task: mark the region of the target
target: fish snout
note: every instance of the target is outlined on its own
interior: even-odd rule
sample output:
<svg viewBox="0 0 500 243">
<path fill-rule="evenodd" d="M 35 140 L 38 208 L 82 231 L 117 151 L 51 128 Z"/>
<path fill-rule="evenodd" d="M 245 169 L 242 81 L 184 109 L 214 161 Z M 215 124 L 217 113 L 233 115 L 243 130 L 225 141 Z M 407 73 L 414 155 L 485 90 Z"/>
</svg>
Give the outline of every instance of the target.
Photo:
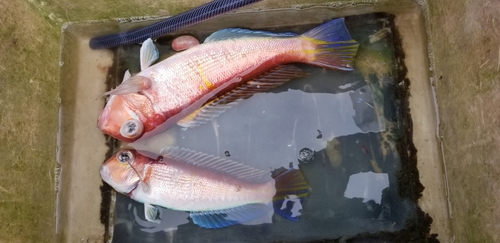
<svg viewBox="0 0 500 243">
<path fill-rule="evenodd" d="M 100 174 L 102 178 L 106 183 L 110 183 L 111 175 L 109 168 L 107 166 L 103 165 L 104 166 L 101 166 L 100 170 Z"/>
<path fill-rule="evenodd" d="M 144 129 L 142 123 L 139 119 L 137 115 L 129 108 L 122 97 L 117 95 L 112 95 L 110 99 L 103 110 L 99 116 L 98 121 L 98 127 L 102 132 L 107 134 L 119 140 L 127 142 L 132 142 L 139 138 L 142 134 Z"/>
</svg>

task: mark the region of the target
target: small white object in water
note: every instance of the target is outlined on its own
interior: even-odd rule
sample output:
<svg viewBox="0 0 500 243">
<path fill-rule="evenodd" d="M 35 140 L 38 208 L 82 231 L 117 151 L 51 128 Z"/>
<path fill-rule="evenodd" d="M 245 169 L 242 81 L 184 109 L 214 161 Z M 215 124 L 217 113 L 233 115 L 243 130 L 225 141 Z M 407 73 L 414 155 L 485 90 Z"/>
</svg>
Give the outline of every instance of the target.
<svg viewBox="0 0 500 243">
<path fill-rule="evenodd" d="M 349 83 L 342 85 L 339 86 L 340 89 L 344 90 L 352 87 L 358 83 L 358 81 L 357 81 L 353 83 Z"/>
<path fill-rule="evenodd" d="M 384 38 L 390 33 L 391 33 L 391 29 L 386 27 L 385 27 L 376 32 L 376 33 L 369 36 L 369 41 L 370 43 L 374 43 L 379 41 Z"/>
</svg>

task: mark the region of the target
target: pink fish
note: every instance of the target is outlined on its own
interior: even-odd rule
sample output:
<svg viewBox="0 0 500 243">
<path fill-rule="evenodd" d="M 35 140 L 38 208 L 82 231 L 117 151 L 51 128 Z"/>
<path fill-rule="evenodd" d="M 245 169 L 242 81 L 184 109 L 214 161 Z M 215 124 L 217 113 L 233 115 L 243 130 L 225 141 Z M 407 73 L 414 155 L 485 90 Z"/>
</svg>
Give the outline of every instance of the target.
<svg viewBox="0 0 500 243">
<path fill-rule="evenodd" d="M 214 33 L 206 39 L 204 43 L 172 56 L 150 67 L 143 66 L 143 71 L 127 79 L 115 89 L 105 94 L 112 95 L 98 118 L 98 126 L 103 132 L 123 141 L 132 142 L 161 125 L 161 131 L 176 123 L 187 127 L 199 125 L 214 117 L 224 111 L 218 105 L 231 103 L 236 99 L 248 97 L 253 93 L 263 91 L 277 86 L 291 79 L 306 75 L 301 70 L 285 64 L 297 62 L 306 63 L 322 67 L 349 71 L 353 69 L 353 60 L 359 44 L 351 38 L 342 18 L 325 23 L 301 35 L 290 33 L 273 33 L 265 31 L 256 31 L 241 29 L 224 29 Z M 140 63 L 148 63 L 142 59 Z"/>
<path fill-rule="evenodd" d="M 168 148 L 161 159 L 152 159 L 140 154 L 134 150 L 122 150 L 102 165 L 100 172 L 103 180 L 119 192 L 128 195 L 133 199 L 145 204 L 145 215 L 148 220 L 157 222 L 156 217 L 158 210 L 156 206 L 182 211 L 188 211 L 194 223 L 206 228 L 219 228 L 240 223 L 247 223 L 252 220 L 252 224 L 271 223 L 271 217 L 274 211 L 290 220 L 298 220 L 302 203 L 309 192 L 309 186 L 299 169 L 284 170 L 273 179 L 270 172 L 260 170 L 226 159 L 184 149 Z"/>
</svg>

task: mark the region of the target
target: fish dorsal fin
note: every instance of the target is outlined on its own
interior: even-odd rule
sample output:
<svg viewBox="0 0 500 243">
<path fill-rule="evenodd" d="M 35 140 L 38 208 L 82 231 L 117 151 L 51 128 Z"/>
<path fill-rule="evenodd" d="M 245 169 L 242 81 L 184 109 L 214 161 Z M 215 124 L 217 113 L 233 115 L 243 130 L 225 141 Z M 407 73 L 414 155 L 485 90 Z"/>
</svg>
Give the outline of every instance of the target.
<svg viewBox="0 0 500 243">
<path fill-rule="evenodd" d="M 205 39 L 204 43 L 207 43 L 233 39 L 248 37 L 293 37 L 298 36 L 298 34 L 291 32 L 275 33 L 267 31 L 260 31 L 246 29 L 236 28 L 228 28 L 217 31 L 213 33 Z"/>
<path fill-rule="evenodd" d="M 281 65 L 261 75 L 255 79 L 251 80 L 220 96 L 206 103 L 200 108 L 176 123 L 179 125 L 185 127 L 195 127 L 204 124 L 218 116 L 240 100 L 249 98 L 254 94 L 269 90 L 279 86 L 288 81 L 294 78 L 302 77 L 306 75 L 304 71 L 294 66 L 288 65 Z"/>
<path fill-rule="evenodd" d="M 208 228 L 222 228 L 237 224 L 240 224 L 258 219 L 264 216 L 264 219 L 259 220 L 259 222 L 254 222 L 251 224 L 272 223 L 272 217 L 273 209 L 267 205 L 263 204 L 249 204 L 238 207 L 231 208 L 211 211 L 193 212 L 190 213 L 190 217 L 192 218 L 193 222 L 201 227 Z"/>
<path fill-rule="evenodd" d="M 159 52 L 155 45 L 154 44 L 151 38 L 149 38 L 145 41 L 144 41 L 140 49 L 140 58 L 141 70 L 145 70 L 147 68 L 159 58 Z"/>
<path fill-rule="evenodd" d="M 183 148 L 173 147 L 165 147 L 160 153 L 162 156 L 182 161 L 182 162 L 212 170 L 229 175 L 242 180 L 252 183 L 260 183 L 268 181 L 272 178 L 270 172 L 251 167 L 238 162 L 212 155 Z"/>
</svg>

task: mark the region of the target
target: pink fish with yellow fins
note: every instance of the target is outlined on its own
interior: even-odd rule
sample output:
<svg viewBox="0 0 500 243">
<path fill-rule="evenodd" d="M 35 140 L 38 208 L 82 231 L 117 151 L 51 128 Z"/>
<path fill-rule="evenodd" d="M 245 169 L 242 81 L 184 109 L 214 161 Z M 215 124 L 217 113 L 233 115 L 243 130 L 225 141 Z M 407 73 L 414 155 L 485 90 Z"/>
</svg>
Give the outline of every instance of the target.
<svg viewBox="0 0 500 243">
<path fill-rule="evenodd" d="M 100 172 L 103 180 L 119 192 L 129 196 L 136 201 L 144 203 L 146 220 L 157 222 L 158 206 L 180 211 L 187 211 L 195 224 L 207 228 L 220 228 L 238 224 L 251 224 L 272 223 L 271 215 L 275 212 L 291 220 L 298 220 L 301 213 L 302 204 L 309 192 L 309 186 L 299 168 L 283 170 L 272 178 L 270 172 L 256 169 L 234 161 L 184 149 L 170 147 L 165 150 L 161 159 L 152 159 L 141 154 L 134 150 L 123 149 L 102 165 Z"/>
<path fill-rule="evenodd" d="M 154 65 L 147 67 L 153 61 L 141 60 L 143 71 L 127 79 L 115 89 L 106 93 L 110 98 L 99 117 L 98 126 L 103 132 L 123 141 L 132 142 L 161 125 L 162 130 L 176 123 L 187 127 L 199 125 L 223 112 L 225 105 L 241 98 L 245 98 L 256 92 L 260 92 L 277 86 L 291 79 L 306 75 L 301 70 L 285 64 L 297 62 L 310 64 L 322 67 L 349 71 L 353 69 L 353 60 L 358 48 L 358 43 L 351 38 L 342 17 L 325 23 L 301 35 L 290 33 L 275 33 L 264 31 L 255 31 L 243 29 L 225 29 L 215 32 L 206 39 L 204 43 L 172 56 Z M 155 57 L 152 50 L 144 50 L 144 57 Z"/>
</svg>

